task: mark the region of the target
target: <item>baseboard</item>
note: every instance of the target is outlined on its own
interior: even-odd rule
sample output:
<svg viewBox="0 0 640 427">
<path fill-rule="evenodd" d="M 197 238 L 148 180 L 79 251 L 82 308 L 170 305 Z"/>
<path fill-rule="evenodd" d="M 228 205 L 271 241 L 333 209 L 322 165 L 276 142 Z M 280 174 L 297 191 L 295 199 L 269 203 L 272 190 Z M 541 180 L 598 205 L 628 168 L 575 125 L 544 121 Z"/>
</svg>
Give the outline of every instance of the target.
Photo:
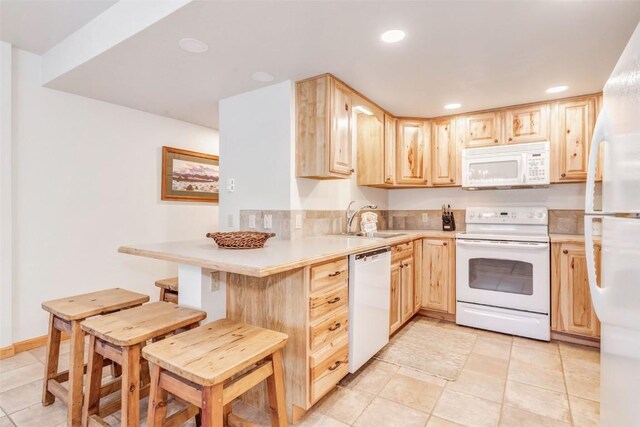
<svg viewBox="0 0 640 427">
<path fill-rule="evenodd" d="M 431 310 L 423 309 L 422 308 L 419 312 L 420 315 L 431 318 L 447 321 L 455 323 L 456 317 L 456 315 L 454 314 Z"/>
<path fill-rule="evenodd" d="M 551 331 L 551 338 L 552 340 L 565 342 L 587 346 L 596 348 L 600 348 L 600 339 L 596 338 L 577 336 L 575 335 Z"/>
<path fill-rule="evenodd" d="M 41 336 L 25 340 L 14 343 L 11 345 L 6 347 L 0 348 L 0 360 L 11 357 L 19 353 L 23 352 L 46 345 L 48 336 L 46 335 Z M 67 334 L 63 333 L 60 339 L 65 340 L 69 338 Z"/>
</svg>

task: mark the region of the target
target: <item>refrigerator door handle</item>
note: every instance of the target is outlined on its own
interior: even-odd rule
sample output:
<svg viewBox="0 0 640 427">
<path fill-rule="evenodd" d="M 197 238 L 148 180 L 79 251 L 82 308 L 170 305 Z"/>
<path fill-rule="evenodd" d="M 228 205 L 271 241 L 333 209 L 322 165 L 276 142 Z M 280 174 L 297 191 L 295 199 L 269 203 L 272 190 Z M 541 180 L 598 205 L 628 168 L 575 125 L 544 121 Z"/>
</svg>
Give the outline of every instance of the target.
<svg viewBox="0 0 640 427">
<path fill-rule="evenodd" d="M 594 129 L 589 153 L 586 182 L 585 201 L 585 215 L 602 214 L 609 214 L 609 212 L 599 211 L 595 211 L 595 181 L 597 165 L 597 161 L 601 142 L 605 140 L 608 134 L 608 128 L 609 122 L 607 117 L 605 108 L 603 108 L 598 116 Z"/>
<path fill-rule="evenodd" d="M 595 313 L 602 323 L 604 299 L 605 290 L 597 285 L 597 277 L 595 265 L 595 256 L 593 236 L 593 219 L 598 218 L 602 219 L 603 215 L 585 215 L 584 220 L 585 250 L 588 282 L 592 301 Z"/>
</svg>

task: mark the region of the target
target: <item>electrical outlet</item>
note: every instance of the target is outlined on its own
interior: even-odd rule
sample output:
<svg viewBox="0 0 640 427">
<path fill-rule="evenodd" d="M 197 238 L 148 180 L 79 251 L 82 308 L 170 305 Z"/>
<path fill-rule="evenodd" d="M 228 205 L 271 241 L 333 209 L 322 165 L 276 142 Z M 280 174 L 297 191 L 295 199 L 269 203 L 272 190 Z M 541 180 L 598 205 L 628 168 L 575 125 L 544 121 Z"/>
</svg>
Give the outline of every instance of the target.
<svg viewBox="0 0 640 427">
<path fill-rule="evenodd" d="M 272 215 L 268 214 L 265 214 L 264 217 L 264 229 L 268 230 L 272 228 Z"/>
<path fill-rule="evenodd" d="M 231 193 L 233 193 L 235 190 L 235 180 L 232 178 L 231 178 L 227 180 L 227 191 Z"/>
<path fill-rule="evenodd" d="M 249 215 L 249 229 L 255 229 L 256 227 L 256 215 Z"/>
<path fill-rule="evenodd" d="M 428 214 L 426 213 L 422 213 L 421 216 L 422 222 L 428 222 Z"/>
<path fill-rule="evenodd" d="M 234 218 L 233 214 L 228 214 L 227 219 L 227 226 L 229 227 L 233 227 L 234 225 Z"/>
<path fill-rule="evenodd" d="M 302 215 L 300 214 L 296 214 L 295 219 L 295 228 L 298 229 L 302 229 Z"/>
<path fill-rule="evenodd" d="M 210 292 L 215 292 L 220 290 L 220 272 L 218 271 L 212 271 L 210 274 Z"/>
</svg>

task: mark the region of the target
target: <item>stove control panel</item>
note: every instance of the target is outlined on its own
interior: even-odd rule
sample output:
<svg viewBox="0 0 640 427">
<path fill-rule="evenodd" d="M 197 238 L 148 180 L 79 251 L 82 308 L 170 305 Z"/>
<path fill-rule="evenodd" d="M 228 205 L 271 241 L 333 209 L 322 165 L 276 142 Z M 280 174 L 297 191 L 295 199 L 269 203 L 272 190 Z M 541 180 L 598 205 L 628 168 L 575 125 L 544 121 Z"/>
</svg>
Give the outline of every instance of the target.
<svg viewBox="0 0 640 427">
<path fill-rule="evenodd" d="M 548 209 L 544 207 L 471 207 L 466 210 L 466 223 L 489 224 L 523 224 L 544 225 L 548 224 Z"/>
</svg>

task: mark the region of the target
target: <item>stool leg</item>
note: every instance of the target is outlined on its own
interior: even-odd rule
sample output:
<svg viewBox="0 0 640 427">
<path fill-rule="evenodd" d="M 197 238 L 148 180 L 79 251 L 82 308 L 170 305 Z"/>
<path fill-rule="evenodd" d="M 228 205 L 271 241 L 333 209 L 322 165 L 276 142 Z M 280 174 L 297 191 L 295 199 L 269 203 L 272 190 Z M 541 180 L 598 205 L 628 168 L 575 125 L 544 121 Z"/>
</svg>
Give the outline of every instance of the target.
<svg viewBox="0 0 640 427">
<path fill-rule="evenodd" d="M 149 398 L 147 422 L 147 427 L 159 427 L 163 425 L 166 417 L 167 409 L 167 392 L 159 386 L 160 378 L 160 369 L 161 371 L 160 365 L 150 364 L 151 378 L 151 382 Z"/>
<path fill-rule="evenodd" d="M 83 378 L 84 374 L 84 332 L 80 326 L 81 321 L 71 321 L 70 352 L 68 395 L 67 424 L 71 427 L 80 426 L 82 419 Z"/>
<path fill-rule="evenodd" d="M 273 367 L 273 374 L 267 378 L 267 383 L 269 404 L 271 411 L 271 423 L 272 427 L 287 427 L 288 424 L 287 419 L 285 397 L 284 377 L 282 363 L 282 354 L 280 349 L 271 355 Z"/>
<path fill-rule="evenodd" d="M 160 294 L 159 301 L 165 301 L 165 292 L 166 292 L 164 288 L 160 288 Z"/>
<path fill-rule="evenodd" d="M 139 423 L 140 384 L 140 360 L 141 354 L 139 345 L 132 346 L 123 348 L 122 378 L 121 423 L 121 427 L 137 427 Z"/>
<path fill-rule="evenodd" d="M 61 333 L 54 325 L 54 315 L 50 313 L 49 322 L 47 344 L 46 349 L 45 372 L 43 386 L 42 404 L 45 406 L 52 404 L 55 400 L 55 396 L 48 391 L 48 380 L 57 376 L 60 347 Z"/>
<path fill-rule="evenodd" d="M 96 351 L 97 340 L 94 335 L 90 335 L 90 342 L 89 357 L 87 371 L 87 382 L 86 393 L 83 406 L 82 415 L 82 425 L 87 427 L 90 416 L 99 412 L 101 384 L 103 365 L 103 356 Z"/>
<path fill-rule="evenodd" d="M 223 394 L 223 384 L 221 383 L 211 386 L 206 386 L 202 388 L 201 422 L 203 427 L 223 427 L 224 423 Z"/>
<path fill-rule="evenodd" d="M 121 366 L 115 362 L 111 362 L 110 368 L 111 374 L 111 375 L 113 378 L 117 378 L 121 376 L 122 372 Z"/>
</svg>

